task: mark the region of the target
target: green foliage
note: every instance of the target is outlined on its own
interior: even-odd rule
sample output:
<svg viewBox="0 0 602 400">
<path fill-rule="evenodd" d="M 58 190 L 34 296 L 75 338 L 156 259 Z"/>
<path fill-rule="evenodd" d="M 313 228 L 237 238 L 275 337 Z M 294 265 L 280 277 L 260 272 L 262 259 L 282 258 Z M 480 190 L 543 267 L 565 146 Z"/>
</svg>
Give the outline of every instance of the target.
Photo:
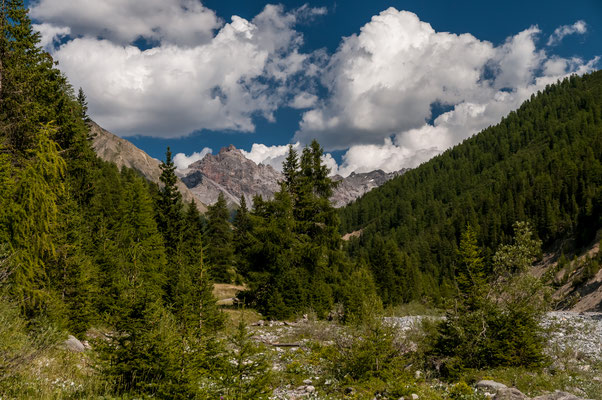
<svg viewBox="0 0 602 400">
<path fill-rule="evenodd" d="M 291 146 L 284 165 L 285 179 L 281 184 L 281 189 L 270 202 L 259 197 L 255 198 L 245 239 L 249 246 L 243 251 L 241 265 L 245 265 L 244 273 L 249 282 L 250 290 L 242 296 L 263 314 L 270 318 L 283 319 L 312 310 L 321 318 L 326 317 L 336 302 L 343 303 L 350 308 L 346 313 L 349 319 L 361 314 L 364 300 L 374 301 L 376 289 L 364 273 L 361 287 L 366 290 L 361 291 L 349 286 L 351 275 L 355 268 L 341 249 L 341 243 L 338 227 L 339 221 L 334 208 L 328 200 L 335 184 L 328 176 L 328 170 L 322 162 L 322 147 L 315 141 L 304 149 L 299 163 L 295 151 Z"/>
<path fill-rule="evenodd" d="M 184 230 L 182 234 L 182 243 L 181 247 L 182 261 L 181 267 L 176 271 L 177 281 L 173 301 L 173 308 L 180 324 L 188 334 L 197 335 L 209 332 L 214 332 L 223 327 L 225 317 L 217 307 L 216 300 L 212 293 L 213 285 L 210 279 L 209 272 L 204 261 L 204 254 L 206 249 L 201 240 L 202 221 L 201 216 L 195 204 L 190 202 L 184 220 Z"/>
<path fill-rule="evenodd" d="M 209 207 L 207 214 L 208 219 L 207 226 L 207 236 L 208 242 L 207 261 L 209 265 L 212 278 L 218 282 L 231 282 L 235 274 L 233 269 L 234 265 L 233 242 L 233 233 L 229 221 L 229 214 L 226 201 L 222 193 L 220 192 L 217 202 L 213 205 Z"/>
<path fill-rule="evenodd" d="M 543 353 L 544 337 L 539 322 L 546 305 L 545 292 L 540 281 L 529 275 L 527 269 L 535 259 L 535 255 L 539 253 L 539 241 L 532 238 L 532 233 L 527 223 L 515 223 L 515 234 L 514 243 L 501 246 L 494 257 L 496 270 L 502 272 L 487 283 L 483 279 L 476 288 L 469 278 L 458 281 L 465 282 L 452 308 L 447 312 L 445 320 L 439 324 L 438 331 L 431 336 L 433 348 L 430 353 L 443 375 L 456 378 L 465 368 L 479 368 L 503 366 L 514 366 L 537 367 L 543 364 L 544 358 Z M 468 271 L 476 271 L 482 263 L 476 243 L 476 237 L 468 230 L 460 246 L 460 262 L 465 264 Z"/>
<path fill-rule="evenodd" d="M 265 399 L 269 398 L 271 391 L 270 383 L 271 379 L 271 365 L 268 358 L 265 354 L 265 350 L 254 342 L 243 321 L 241 319 L 234 334 L 229 337 L 229 342 L 231 346 L 231 350 L 226 354 L 226 362 L 224 363 L 220 372 L 223 388 L 219 391 L 224 399 L 233 400 L 244 400 Z"/>
<path fill-rule="evenodd" d="M 64 194 L 63 175 L 66 163 L 59 154 L 58 145 L 50 137 L 55 130 L 52 126 L 47 125 L 42 127 L 34 137 L 35 143 L 26 167 L 22 169 L 18 175 L 14 194 L 12 214 L 9 218 L 8 227 L 17 267 L 12 275 L 14 292 L 24 308 L 29 311 L 44 306 L 45 298 L 48 293 L 44 291 L 47 270 L 46 263 L 56 256 L 55 247 L 56 226 L 59 218 L 58 203 Z"/>
<path fill-rule="evenodd" d="M 356 327 L 357 331 L 349 335 L 342 336 L 336 343 L 336 351 L 329 354 L 330 358 L 327 365 L 328 371 L 335 379 L 350 383 L 366 381 L 373 378 L 387 379 L 392 372 L 398 369 L 401 362 L 401 348 L 396 339 L 396 331 L 394 327 L 386 324 L 374 313 L 364 320 L 362 324 Z"/>
<path fill-rule="evenodd" d="M 497 248 L 512 236 L 512 226 L 516 220 L 530 222 L 536 235 L 548 246 L 558 239 L 576 237 L 578 246 L 590 242 L 602 225 L 602 138 L 600 131 L 602 124 L 602 72 L 598 71 L 581 77 L 573 76 L 533 96 L 516 111 L 512 112 L 497 125 L 486 129 L 431 160 L 376 189 L 339 211 L 342 232 L 362 231 L 361 237 L 352 240 L 348 247 L 350 254 L 359 258 L 370 252 L 377 236 L 394 241 L 396 245 L 421 272 L 422 282 L 417 298 L 429 297 L 442 305 L 441 298 L 452 294 L 457 248 L 461 234 L 469 223 L 480 239 L 486 274 L 491 273 L 491 257 Z M 384 287 L 387 283 L 387 276 L 375 279 L 377 286 Z M 395 296 L 396 302 L 408 301 L 402 296 Z"/>
</svg>

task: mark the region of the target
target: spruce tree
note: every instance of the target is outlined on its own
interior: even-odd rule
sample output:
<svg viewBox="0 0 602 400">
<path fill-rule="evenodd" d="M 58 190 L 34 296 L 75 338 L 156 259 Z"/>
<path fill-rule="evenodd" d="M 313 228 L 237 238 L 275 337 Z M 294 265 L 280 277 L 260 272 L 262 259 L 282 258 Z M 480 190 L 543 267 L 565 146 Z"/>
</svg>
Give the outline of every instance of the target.
<svg viewBox="0 0 602 400">
<path fill-rule="evenodd" d="M 286 159 L 283 163 L 283 167 L 284 183 L 287 189 L 292 194 L 297 192 L 297 188 L 299 169 L 299 160 L 297 152 L 292 145 L 289 145 L 289 150 Z"/>
<path fill-rule="evenodd" d="M 122 179 L 125 186 L 124 194 L 119 205 L 119 220 L 116 227 L 114 249 L 117 253 L 116 263 L 113 267 L 111 286 L 106 288 L 112 301 L 109 308 L 112 333 L 106 335 L 106 340 L 100 340 L 94 345 L 98 348 L 99 360 L 99 367 L 118 393 L 128 392 L 155 394 L 162 390 L 161 383 L 173 378 L 180 364 L 181 342 L 175 335 L 170 314 L 162 305 L 163 289 L 165 282 L 165 253 L 162 240 L 153 216 L 152 201 L 145 182 L 132 171 L 124 169 L 122 173 Z M 165 327 L 168 322 L 171 326 Z"/>
<path fill-rule="evenodd" d="M 224 316 L 218 307 L 212 292 L 213 286 L 209 276 L 209 272 L 204 260 L 206 249 L 201 240 L 202 222 L 201 216 L 193 200 L 188 206 L 184 222 L 185 229 L 183 235 L 182 247 L 183 259 L 182 268 L 178 271 L 177 282 L 174 299 L 174 311 L 185 335 L 199 335 L 215 332 L 223 326 Z"/>
<path fill-rule="evenodd" d="M 81 119 L 88 123 L 88 122 L 92 122 L 88 114 L 88 104 L 86 96 L 82 88 L 80 87 L 78 91 L 77 101 L 80 107 L 81 117 Z"/>
<path fill-rule="evenodd" d="M 234 225 L 233 242 L 235 250 L 235 260 L 237 273 L 243 275 L 247 275 L 249 268 L 248 253 L 251 246 L 253 246 L 252 221 L 247 208 L 245 197 L 242 194 L 240 201 L 240 206 L 234 218 L 233 225 Z"/>
<path fill-rule="evenodd" d="M 477 243 L 477 236 L 470 224 L 462 234 L 459 250 L 459 259 L 456 280 L 461 295 L 464 299 L 474 301 L 482 294 L 486 284 L 484 273 L 484 261 Z"/>
<path fill-rule="evenodd" d="M 157 226 L 162 235 L 166 251 L 168 269 L 167 276 L 166 296 L 167 301 L 171 303 L 173 299 L 178 271 L 183 266 L 183 262 L 181 254 L 181 245 L 183 229 L 183 207 L 181 194 L 177 188 L 177 183 L 178 179 L 174 172 L 176 168 L 172 159 L 172 154 L 168 146 L 166 153 L 166 161 L 161 163 L 160 167 L 162 171 L 160 178 L 162 184 L 157 201 Z"/>
<path fill-rule="evenodd" d="M 222 373 L 224 382 L 223 381 L 224 388 L 221 390 L 222 398 L 230 400 L 243 400 L 268 399 L 271 393 L 270 382 L 271 378 L 269 361 L 262 348 L 253 341 L 244 322 L 241 319 L 234 334 L 229 337 L 229 341 L 233 348 L 228 355 L 229 360 L 224 364 Z"/>
<path fill-rule="evenodd" d="M 172 159 L 172 154 L 168 146 L 166 153 L 166 160 L 160 164 L 161 172 L 160 180 L 163 185 L 160 190 L 157 205 L 158 211 L 157 215 L 158 227 L 164 238 L 166 247 L 168 251 L 168 257 L 171 259 L 175 258 L 181 240 L 182 224 L 182 197 L 177 188 L 177 183 L 178 179 L 175 173 L 176 168 Z"/>
<path fill-rule="evenodd" d="M 209 207 L 207 214 L 208 218 L 207 227 L 207 236 L 208 240 L 207 259 L 209 265 L 212 278 L 218 282 L 231 282 L 234 274 L 234 252 L 232 240 L 233 236 L 229 221 L 229 214 L 226 201 L 224 195 L 220 192 L 217 202 L 213 205 Z"/>
</svg>

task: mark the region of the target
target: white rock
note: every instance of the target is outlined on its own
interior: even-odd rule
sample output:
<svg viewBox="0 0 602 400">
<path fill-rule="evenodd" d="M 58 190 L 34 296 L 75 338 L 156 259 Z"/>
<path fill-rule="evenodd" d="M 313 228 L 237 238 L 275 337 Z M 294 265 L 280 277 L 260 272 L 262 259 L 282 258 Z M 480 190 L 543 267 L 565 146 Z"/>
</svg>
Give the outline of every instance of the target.
<svg viewBox="0 0 602 400">
<path fill-rule="evenodd" d="M 504 388 L 507 388 L 507 386 L 501 383 L 490 380 L 482 380 L 478 382 L 477 381 L 476 387 L 483 390 L 488 390 L 497 391 Z"/>
<path fill-rule="evenodd" d="M 308 393 L 312 393 L 315 392 L 315 387 L 311 385 L 309 385 L 305 387 L 305 391 Z"/>
<path fill-rule="evenodd" d="M 411 395 L 412 400 L 418 400 L 419 398 L 419 396 L 417 394 L 413 393 Z"/>
<path fill-rule="evenodd" d="M 71 351 L 76 352 L 84 352 L 85 350 L 85 346 L 78 339 L 71 335 L 69 335 L 67 340 L 64 343 L 66 348 Z"/>
<path fill-rule="evenodd" d="M 307 379 L 302 382 L 306 385 L 310 385 L 312 384 L 312 380 L 311 379 Z"/>
</svg>

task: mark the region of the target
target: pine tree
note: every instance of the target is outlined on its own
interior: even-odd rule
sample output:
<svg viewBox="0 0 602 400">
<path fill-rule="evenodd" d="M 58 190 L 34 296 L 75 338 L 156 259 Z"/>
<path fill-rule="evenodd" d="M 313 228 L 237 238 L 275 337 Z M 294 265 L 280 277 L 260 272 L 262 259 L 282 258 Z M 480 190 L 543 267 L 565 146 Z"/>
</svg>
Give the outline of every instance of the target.
<svg viewBox="0 0 602 400">
<path fill-rule="evenodd" d="M 297 180 L 299 172 L 299 161 L 297 152 L 292 145 L 289 145 L 289 150 L 286 159 L 283 164 L 284 183 L 287 189 L 291 194 L 296 193 L 297 189 Z"/>
<path fill-rule="evenodd" d="M 161 163 L 160 167 L 162 171 L 160 178 L 162 184 L 157 201 L 157 226 L 163 237 L 169 269 L 167 272 L 166 300 L 171 303 L 173 299 L 178 271 L 183 267 L 183 261 L 181 255 L 181 245 L 183 229 L 183 217 L 182 213 L 183 209 L 181 193 L 177 190 L 177 183 L 178 179 L 174 172 L 176 168 L 173 162 L 169 146 L 166 152 L 166 161 Z"/>
<path fill-rule="evenodd" d="M 229 221 L 229 213 L 224 195 L 220 192 L 217 202 L 213 205 L 209 207 L 208 214 L 207 235 L 208 241 L 207 260 L 210 267 L 211 275 L 213 279 L 219 282 L 231 282 L 234 273 L 233 269 L 234 263 L 232 237 L 232 232 Z"/>
<path fill-rule="evenodd" d="M 88 123 L 88 122 L 92 122 L 88 114 L 88 105 L 86 96 L 82 88 L 80 87 L 78 91 L 77 101 L 80 107 L 81 113 L 81 119 Z"/>
<path fill-rule="evenodd" d="M 204 259 L 206 249 L 203 245 L 201 238 L 202 223 L 201 216 L 194 202 L 188 203 L 188 208 L 185 218 L 182 246 L 183 256 L 182 268 L 178 271 L 178 276 L 174 299 L 174 311 L 183 330 L 184 334 L 199 336 L 208 332 L 215 332 L 223 326 L 224 316 L 218 307 L 212 292 L 213 286 Z"/>
<path fill-rule="evenodd" d="M 248 253 L 251 246 L 253 246 L 252 223 L 246 203 L 244 195 L 242 195 L 240 201 L 240 206 L 234 218 L 233 224 L 234 226 L 233 243 L 235 247 L 235 260 L 238 274 L 244 275 L 249 272 L 249 268 Z"/>
<path fill-rule="evenodd" d="M 485 287 L 484 266 L 484 261 L 477 243 L 477 236 L 470 224 L 462 234 L 459 251 L 459 260 L 456 280 L 460 293 L 465 299 L 478 297 Z"/>
</svg>

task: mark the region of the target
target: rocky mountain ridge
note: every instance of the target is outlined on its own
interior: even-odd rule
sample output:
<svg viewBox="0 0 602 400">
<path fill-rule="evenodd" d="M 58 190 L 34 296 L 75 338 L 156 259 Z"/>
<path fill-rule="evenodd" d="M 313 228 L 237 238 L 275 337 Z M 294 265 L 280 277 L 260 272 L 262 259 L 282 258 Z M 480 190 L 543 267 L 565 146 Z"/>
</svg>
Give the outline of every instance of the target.
<svg viewBox="0 0 602 400">
<path fill-rule="evenodd" d="M 270 165 L 258 164 L 244 156 L 242 152 L 232 145 L 221 149 L 218 154 L 207 154 L 204 158 L 189 165 L 187 169 L 176 171 L 179 177 L 178 186 L 185 202 L 194 200 L 201 212 L 205 212 L 208 206 L 215 203 L 220 192 L 224 194 L 230 208 L 238 207 L 241 196 L 245 196 L 247 203 L 251 205 L 254 195 L 260 195 L 265 199 L 271 199 L 280 188 L 279 183 L 284 176 Z M 130 142 L 115 135 L 91 121 L 90 126 L 94 150 L 101 159 L 115 164 L 120 168 L 127 167 L 135 170 L 152 182 L 160 184 L 160 161 L 153 158 Z M 346 177 L 336 175 L 331 178 L 339 183 L 331 199 L 335 207 L 342 207 L 366 193 L 395 177 L 403 174 L 406 170 L 387 173 L 380 169 L 366 173 L 353 173 Z"/>
<path fill-rule="evenodd" d="M 240 199 L 244 194 L 247 203 L 251 204 L 253 196 L 260 195 L 265 199 L 271 199 L 280 188 L 279 183 L 283 178 L 282 174 L 270 165 L 258 164 L 245 157 L 241 151 L 232 145 L 221 149 L 217 155 L 207 154 L 203 159 L 190 164 L 186 170 L 180 172 L 181 179 L 195 196 L 205 204 L 210 205 L 215 203 L 220 192 L 224 193 L 229 206 L 234 208 L 239 205 Z M 341 207 L 391 179 L 402 174 L 405 170 L 387 173 L 381 170 L 376 170 L 366 173 L 354 173 L 344 178 L 339 175 L 334 176 L 332 180 L 340 182 L 331 199 L 335 207 Z"/>
<path fill-rule="evenodd" d="M 244 156 L 240 150 L 231 145 L 221 149 L 217 155 L 208 154 L 202 159 L 191 164 L 183 175 L 182 181 L 199 200 L 208 205 L 214 204 L 217 200 L 219 193 L 223 193 L 230 207 L 238 207 L 242 194 L 248 202 L 246 203 L 251 204 L 253 196 L 260 195 L 265 198 L 271 198 L 279 188 L 279 182 L 283 175 L 270 166 L 261 164 L 258 165 Z"/>
<path fill-rule="evenodd" d="M 105 161 L 115 163 L 120 170 L 123 166 L 136 170 L 147 179 L 153 183 L 160 184 L 160 179 L 161 172 L 159 160 L 153 158 L 130 142 L 115 135 L 104 129 L 94 122 L 90 122 L 90 133 L 92 137 L 92 146 L 99 158 Z M 188 188 L 184 183 L 178 181 L 177 186 L 182 196 L 184 202 L 188 203 L 193 200 L 200 212 L 206 212 L 207 208 Z"/>
</svg>

